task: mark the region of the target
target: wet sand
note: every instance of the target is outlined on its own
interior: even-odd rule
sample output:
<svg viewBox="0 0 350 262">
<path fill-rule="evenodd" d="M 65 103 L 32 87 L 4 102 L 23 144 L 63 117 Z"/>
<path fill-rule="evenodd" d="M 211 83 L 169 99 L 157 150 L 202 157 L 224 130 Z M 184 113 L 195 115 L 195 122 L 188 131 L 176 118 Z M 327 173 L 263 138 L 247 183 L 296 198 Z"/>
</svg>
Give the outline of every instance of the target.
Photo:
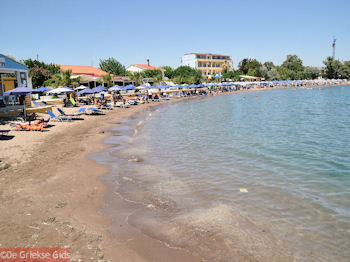
<svg viewBox="0 0 350 262">
<path fill-rule="evenodd" d="M 183 248 L 172 247 L 165 243 L 143 234 L 134 228 L 129 228 L 125 222 L 130 211 L 137 209 L 137 204 L 128 203 L 112 193 L 98 177 L 108 173 L 107 168 L 97 164 L 86 156 L 91 153 L 103 150 L 108 146 L 102 141 L 110 134 L 108 128 L 119 125 L 121 120 L 141 111 L 149 106 L 161 104 L 155 103 L 128 108 L 107 111 L 105 116 L 84 116 L 85 121 L 74 121 L 70 123 L 57 123 L 47 132 L 10 132 L 16 137 L 7 141 L 0 141 L 0 157 L 1 161 L 0 178 L 0 247 L 71 247 L 72 261 L 203 261 L 199 253 L 190 253 Z M 112 221 L 108 215 L 101 215 L 100 210 L 104 208 L 106 198 L 111 199 L 116 213 L 112 216 L 119 218 Z M 253 261 L 252 259 L 242 256 L 238 250 L 236 261 Z M 109 230 L 112 224 L 119 225 L 119 229 L 115 232 Z M 255 89 L 242 92 L 264 91 L 269 89 Z"/>
</svg>

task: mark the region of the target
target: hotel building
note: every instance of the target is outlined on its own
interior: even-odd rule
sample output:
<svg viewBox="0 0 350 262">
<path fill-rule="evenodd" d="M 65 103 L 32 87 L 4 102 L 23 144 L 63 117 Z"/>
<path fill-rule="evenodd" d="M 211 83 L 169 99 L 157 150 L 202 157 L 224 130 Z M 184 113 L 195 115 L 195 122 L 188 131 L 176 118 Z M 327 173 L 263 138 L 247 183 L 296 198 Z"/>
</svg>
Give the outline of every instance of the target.
<svg viewBox="0 0 350 262">
<path fill-rule="evenodd" d="M 227 67 L 228 71 L 233 71 L 233 61 L 230 56 L 226 55 L 215 54 L 207 53 L 189 53 L 182 56 L 181 63 L 182 65 L 186 65 L 199 70 L 203 73 L 201 74 L 210 78 L 211 78 L 218 73 L 222 73 L 224 68 Z"/>
</svg>

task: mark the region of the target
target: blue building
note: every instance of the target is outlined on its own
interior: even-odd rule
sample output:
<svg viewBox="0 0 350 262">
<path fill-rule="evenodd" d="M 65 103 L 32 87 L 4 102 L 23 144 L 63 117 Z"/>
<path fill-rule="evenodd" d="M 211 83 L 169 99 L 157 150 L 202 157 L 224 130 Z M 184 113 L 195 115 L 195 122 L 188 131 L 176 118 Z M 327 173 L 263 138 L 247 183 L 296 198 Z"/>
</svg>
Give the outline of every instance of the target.
<svg viewBox="0 0 350 262">
<path fill-rule="evenodd" d="M 28 74 L 29 70 L 26 66 L 2 54 L 0 54 L 0 78 L 1 82 L 0 91 L 0 95 L 3 95 L 4 91 L 3 76 L 5 74 L 14 74 L 16 78 L 16 83 L 17 87 L 20 86 L 26 86 L 30 88 L 31 88 L 31 83 L 29 83 L 29 79 Z"/>
</svg>

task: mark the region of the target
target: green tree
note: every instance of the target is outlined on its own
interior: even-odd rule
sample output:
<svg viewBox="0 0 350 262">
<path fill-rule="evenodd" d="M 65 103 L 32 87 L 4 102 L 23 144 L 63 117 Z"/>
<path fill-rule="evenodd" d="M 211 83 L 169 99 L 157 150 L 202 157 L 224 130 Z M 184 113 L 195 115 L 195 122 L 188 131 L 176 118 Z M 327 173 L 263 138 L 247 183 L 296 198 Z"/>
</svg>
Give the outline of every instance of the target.
<svg viewBox="0 0 350 262">
<path fill-rule="evenodd" d="M 141 73 L 144 78 L 152 78 L 158 75 L 162 76 L 162 71 L 160 70 L 156 70 L 148 69 L 146 70 Z"/>
<path fill-rule="evenodd" d="M 174 78 L 177 78 L 177 82 L 180 78 L 182 83 L 198 83 L 200 82 L 202 77 L 202 73 L 200 71 L 190 67 L 191 66 L 181 66 L 174 70 Z"/>
<path fill-rule="evenodd" d="M 316 67 L 308 66 L 307 65 L 304 69 L 305 77 L 305 79 L 315 79 L 319 77 L 321 73 L 320 69 Z"/>
<path fill-rule="evenodd" d="M 262 66 L 260 62 L 255 59 L 251 59 L 245 58 L 243 60 L 239 62 L 238 66 L 238 70 L 241 74 L 253 76 L 260 76 L 260 72 L 259 70 L 261 66 Z"/>
<path fill-rule="evenodd" d="M 295 72 L 295 73 L 299 71 L 303 71 L 304 69 L 302 60 L 297 56 L 295 55 L 287 55 L 287 56 L 286 60 L 282 63 L 282 66 L 290 70 Z"/>
<path fill-rule="evenodd" d="M 60 72 L 60 67 L 53 64 L 47 64 L 43 62 L 41 62 L 37 60 L 28 59 L 23 61 L 24 64 L 28 67 L 29 71 L 29 75 L 32 79 L 33 88 L 34 87 L 39 87 L 43 85 L 45 81 L 46 81 L 51 78 L 54 74 L 56 74 Z"/>
<path fill-rule="evenodd" d="M 144 78 L 142 74 L 138 72 L 128 72 L 128 74 L 127 75 L 130 80 L 135 82 L 137 86 L 141 85 L 145 82 L 143 80 Z"/>
<path fill-rule="evenodd" d="M 350 61 L 344 61 L 343 66 L 341 72 L 341 78 L 345 78 L 350 79 Z"/>
<path fill-rule="evenodd" d="M 48 85 L 53 87 L 56 88 L 60 86 L 76 87 L 79 86 L 80 82 L 79 84 L 80 77 L 74 78 L 73 79 L 71 75 L 72 71 L 70 70 L 66 70 L 68 71 L 62 71 L 58 73 L 53 75 L 49 80 L 45 81 L 45 85 Z"/>
<path fill-rule="evenodd" d="M 223 73 L 222 76 L 222 80 L 225 81 L 230 81 L 228 80 L 235 81 L 239 81 L 240 79 L 240 72 L 236 71 L 228 71 L 227 73 Z"/>
<path fill-rule="evenodd" d="M 325 73 L 325 77 L 329 79 L 337 79 L 342 77 L 344 66 L 339 60 L 335 60 L 331 57 L 327 57 L 323 62 L 325 64 L 326 68 Z"/>
<path fill-rule="evenodd" d="M 164 76 L 170 79 L 172 79 L 174 75 L 174 69 L 172 67 L 168 66 L 164 66 L 161 68 L 165 69 Z"/>
<path fill-rule="evenodd" d="M 119 76 L 125 76 L 126 74 L 126 70 L 124 65 L 123 65 L 118 61 L 114 58 L 110 58 L 106 59 L 100 59 L 100 61 L 99 65 L 100 69 L 114 75 Z"/>
<path fill-rule="evenodd" d="M 107 87 L 111 87 L 112 83 L 112 78 L 110 74 L 109 73 L 107 74 L 102 76 L 102 79 L 99 80 L 99 84 L 100 83 L 104 85 L 105 84 L 107 84 Z"/>
</svg>

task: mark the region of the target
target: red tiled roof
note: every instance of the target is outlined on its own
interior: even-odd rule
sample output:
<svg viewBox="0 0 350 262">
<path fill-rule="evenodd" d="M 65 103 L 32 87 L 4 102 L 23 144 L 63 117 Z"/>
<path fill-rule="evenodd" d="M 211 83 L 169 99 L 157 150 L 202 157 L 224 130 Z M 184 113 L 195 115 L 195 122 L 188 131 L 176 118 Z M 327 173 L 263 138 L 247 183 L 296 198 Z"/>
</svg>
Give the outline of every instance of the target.
<svg viewBox="0 0 350 262">
<path fill-rule="evenodd" d="M 134 66 L 140 67 L 144 69 L 155 70 L 156 70 L 167 71 L 162 68 L 158 67 L 145 64 L 134 64 Z"/>
<path fill-rule="evenodd" d="M 85 66 L 67 65 L 59 65 L 62 71 L 70 70 L 72 71 L 72 75 L 89 75 L 97 77 L 100 77 L 107 74 L 108 73 L 104 71 L 98 68 L 97 68 L 90 66 Z"/>
</svg>

